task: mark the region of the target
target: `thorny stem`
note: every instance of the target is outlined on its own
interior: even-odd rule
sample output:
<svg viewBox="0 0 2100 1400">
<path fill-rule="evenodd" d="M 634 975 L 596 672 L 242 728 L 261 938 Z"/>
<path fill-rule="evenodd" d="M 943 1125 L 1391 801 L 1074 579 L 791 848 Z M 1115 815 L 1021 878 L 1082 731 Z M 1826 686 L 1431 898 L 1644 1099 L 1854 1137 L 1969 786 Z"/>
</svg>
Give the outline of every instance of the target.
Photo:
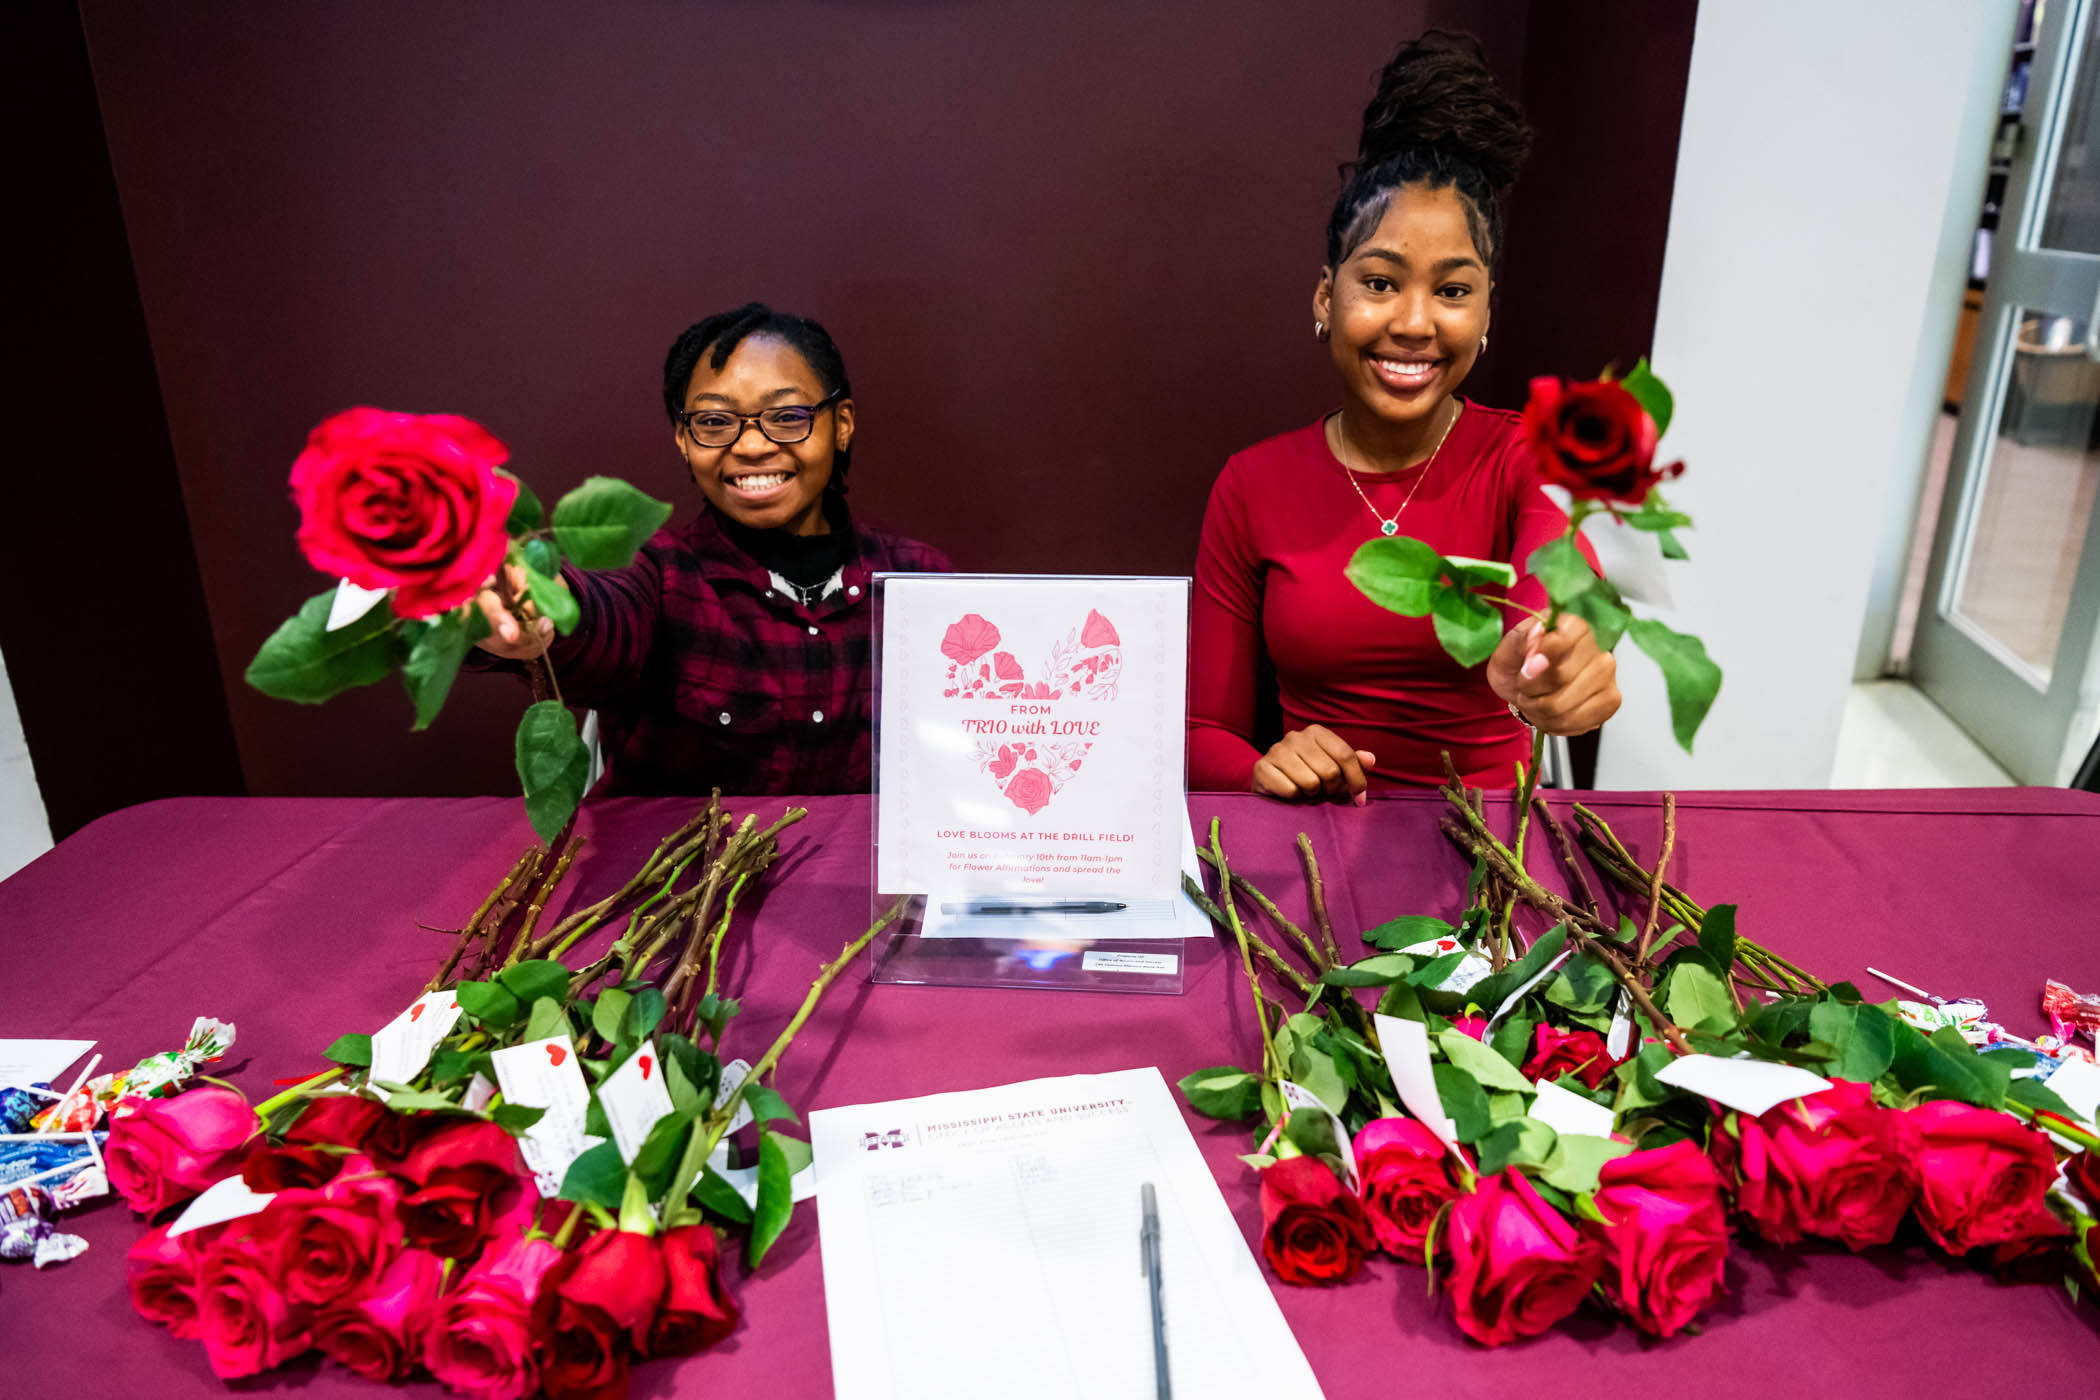
<svg viewBox="0 0 2100 1400">
<path fill-rule="evenodd" d="M 1292 936 L 1304 950 L 1315 973 L 1322 972 L 1332 964 L 1323 959 L 1319 948 L 1301 927 L 1286 917 L 1276 905 L 1244 876 L 1234 872 L 1231 877 L 1235 886 L 1249 897 L 1284 931 Z M 1198 855 L 1216 869 L 1216 862 L 1207 851 L 1199 850 Z"/>
<path fill-rule="evenodd" d="M 1303 995 L 1311 996 L 1317 985 L 1305 977 L 1256 931 L 1250 934 L 1253 949 L 1260 952 L 1270 969 Z M 1183 875 L 1184 891 L 1221 930 L 1234 931 L 1234 922 L 1226 914 L 1190 876 Z M 1199 855 L 1208 855 L 1199 849 Z"/>
<path fill-rule="evenodd" d="M 720 816 L 720 792 L 717 788 L 701 812 L 663 840 L 649 859 L 622 887 L 603 899 L 564 918 L 532 947 L 531 956 L 544 957 L 549 949 L 559 944 L 565 948 L 575 941 L 572 935 L 595 924 L 657 876 L 668 855 L 695 841 L 695 832 Z"/>
<path fill-rule="evenodd" d="M 1340 959 L 1326 902 L 1324 886 L 1312 845 L 1307 835 L 1300 832 L 1296 842 L 1307 879 L 1309 906 L 1327 956 L 1329 966 L 1339 965 Z"/>
<path fill-rule="evenodd" d="M 1577 856 L 1573 840 L 1562 823 L 1553 814 L 1550 803 L 1540 802 L 1536 810 L 1555 847 L 1570 875 L 1571 886 L 1580 890 L 1583 901 L 1590 913 L 1602 921 L 1602 908 L 1585 868 Z"/>
<path fill-rule="evenodd" d="M 1238 916 L 1232 900 L 1232 879 L 1229 865 L 1222 850 L 1219 821 L 1213 817 L 1209 831 L 1209 844 L 1214 866 L 1220 877 L 1219 901 L 1238 943 L 1243 969 L 1251 991 L 1261 1045 L 1264 1076 L 1272 1079 L 1281 1077 L 1275 1067 L 1275 1052 L 1269 1036 L 1266 1004 L 1253 966 L 1247 933 Z"/>
<path fill-rule="evenodd" d="M 467 945 L 478 932 L 483 919 L 534 861 L 540 849 L 535 845 L 526 849 L 502 881 L 491 891 L 466 924 L 459 930 L 452 950 L 426 987 L 426 992 L 442 988 L 457 967 Z"/>
<path fill-rule="evenodd" d="M 574 815 L 557 836 L 554 846 L 560 854 L 551 873 L 540 884 L 527 908 L 525 917 L 505 962 L 506 967 L 522 961 L 524 953 L 531 947 L 533 933 L 551 894 L 561 883 L 579 851 L 585 843 L 585 838 L 572 835 Z"/>
<path fill-rule="evenodd" d="M 1662 908 L 1661 893 L 1665 873 L 1675 842 L 1675 794 L 1667 791 L 1663 794 L 1664 827 L 1661 847 L 1650 881 L 1648 892 L 1649 907 L 1645 926 L 1635 954 L 1637 961 L 1645 962 L 1653 944 Z"/>
</svg>

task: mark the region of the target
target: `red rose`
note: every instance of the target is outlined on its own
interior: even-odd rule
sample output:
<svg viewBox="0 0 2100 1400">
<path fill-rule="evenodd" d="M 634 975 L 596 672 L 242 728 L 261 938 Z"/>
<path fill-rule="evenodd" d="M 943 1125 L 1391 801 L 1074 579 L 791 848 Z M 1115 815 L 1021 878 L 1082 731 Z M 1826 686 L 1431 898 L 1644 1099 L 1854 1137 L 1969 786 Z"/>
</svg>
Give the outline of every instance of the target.
<svg viewBox="0 0 2100 1400">
<path fill-rule="evenodd" d="M 1711 1150 L 1723 1177 L 1734 1193 L 1736 1205 L 1765 1240 L 1788 1244 L 1807 1234 L 1838 1239 L 1855 1251 L 1890 1241 L 1916 1195 L 1917 1131 L 1905 1114 L 1875 1105 L 1869 1085 L 1840 1080 L 1830 1089 L 1775 1107 L 1757 1119 L 1741 1114 L 1724 1115 L 1712 1134 Z"/>
<path fill-rule="evenodd" d="M 1394 1257 L 1422 1264 L 1435 1218 L 1457 1193 L 1445 1165 L 1445 1146 L 1424 1124 L 1410 1118 L 1373 1119 L 1355 1138 L 1354 1149 L 1365 1210 L 1378 1246 Z M 1444 1253 L 1444 1240 L 1439 1240 L 1439 1254 Z"/>
<path fill-rule="evenodd" d="M 2071 1187 L 2084 1201 L 2089 1210 L 2100 1212 L 2100 1155 L 2090 1148 L 2078 1153 L 2065 1164 L 2065 1175 Z"/>
<path fill-rule="evenodd" d="M 150 1216 L 193 1195 L 236 1171 L 236 1155 L 257 1128 L 256 1116 L 239 1093 L 209 1084 L 165 1099 L 126 1100 L 112 1124 L 104 1154 L 109 1182 L 136 1211 Z"/>
<path fill-rule="evenodd" d="M 1659 1337 L 1672 1337 L 1721 1295 L 1729 1238 L 1719 1176 L 1708 1156 L 1688 1139 L 1667 1146 L 1628 1154 L 1604 1163 L 1594 1201 L 1608 1225 L 1585 1222 L 1583 1231 L 1602 1245 L 1605 1259 L 1604 1286 L 1608 1298 L 1641 1329 Z"/>
<path fill-rule="evenodd" d="M 525 1228 L 533 1200 L 525 1190 L 524 1167 L 514 1138 L 500 1126 L 483 1120 L 463 1120 L 420 1139 L 395 1170 L 414 1189 L 402 1200 L 400 1211 L 409 1242 L 453 1259 L 471 1255 L 487 1237 Z"/>
<path fill-rule="evenodd" d="M 1341 1281 L 1355 1275 L 1375 1239 L 1361 1203 L 1346 1190 L 1324 1163 L 1313 1157 L 1299 1156 L 1274 1163 L 1260 1173 L 1264 1255 L 1279 1278 L 1293 1284 L 1321 1284 Z"/>
<path fill-rule="evenodd" d="M 328 1305 L 358 1294 L 384 1273 L 403 1246 L 404 1231 L 397 1209 L 402 1197 L 398 1183 L 375 1168 L 368 1158 L 353 1158 L 325 1189 L 291 1189 L 280 1192 L 249 1226 L 258 1248 L 273 1260 L 286 1297 L 296 1304 Z"/>
<path fill-rule="evenodd" d="M 475 422 L 453 415 L 417 415 L 360 407 L 333 416 L 316 426 L 292 469 L 289 488 L 302 517 L 296 539 L 314 567 L 370 589 L 394 589 L 393 610 L 402 617 L 425 617 L 454 607 L 470 598 L 502 561 L 508 546 L 507 517 L 517 496 L 518 482 L 495 471 L 508 457 L 507 448 Z"/>
<path fill-rule="evenodd" d="M 2057 1171 L 2048 1138 L 2006 1113 L 1943 1099 L 1917 1104 L 1905 1114 L 1919 1132 L 1917 1215 L 1930 1237 L 1952 1253 L 2030 1237 L 2068 1233 L 2044 1202 Z"/>
<path fill-rule="evenodd" d="M 200 1264 L 197 1297 L 201 1336 L 212 1371 L 223 1380 L 256 1374 L 304 1352 L 309 1347 L 309 1309 L 293 1304 L 278 1287 L 268 1262 L 245 1237 L 229 1234 L 208 1247 Z"/>
<path fill-rule="evenodd" d="M 197 1297 L 198 1273 L 201 1256 L 223 1227 L 205 1227 L 170 1238 L 166 1225 L 150 1231 L 127 1251 L 127 1285 L 135 1311 L 149 1322 L 168 1327 L 175 1337 L 194 1340 L 201 1336 Z"/>
<path fill-rule="evenodd" d="M 1487 1021 L 1483 1017 L 1468 1015 L 1451 1018 L 1452 1027 L 1471 1038 L 1485 1042 L 1487 1031 Z"/>
<path fill-rule="evenodd" d="M 1082 646 L 1088 648 L 1119 644 L 1119 636 L 1112 623 L 1096 610 L 1090 610 L 1082 629 L 1080 641 Z"/>
<path fill-rule="evenodd" d="M 282 1135 L 287 1143 L 360 1149 L 390 1119 L 398 1117 L 383 1104 L 351 1094 L 324 1094 L 309 1099 L 300 1115 Z"/>
<path fill-rule="evenodd" d="M 381 1383 L 405 1379 L 420 1355 L 423 1324 L 443 1282 L 445 1262 L 437 1256 L 417 1249 L 402 1251 L 365 1294 L 316 1314 L 313 1325 L 313 1343 L 321 1352 L 361 1376 Z"/>
<path fill-rule="evenodd" d="M 1000 635 L 997 627 L 978 614 L 969 613 L 946 629 L 940 650 L 959 666 L 966 667 L 997 645 Z"/>
<path fill-rule="evenodd" d="M 1005 796 L 1032 816 L 1048 804 L 1054 792 L 1048 776 L 1039 769 L 1027 768 L 1015 774 L 1005 787 Z"/>
<path fill-rule="evenodd" d="M 1658 437 L 1653 420 L 1624 386 L 1612 381 L 1565 382 L 1549 376 L 1531 380 L 1530 397 L 1522 418 L 1522 432 L 1546 481 L 1567 488 L 1575 498 L 1641 503 L 1661 480 L 1682 472 L 1682 463 L 1658 470 L 1651 465 Z"/>
<path fill-rule="evenodd" d="M 738 1324 L 739 1308 L 722 1283 L 719 1269 L 717 1236 L 709 1225 L 675 1227 L 660 1237 L 659 1245 L 667 1281 L 662 1303 L 642 1352 L 650 1356 L 685 1355 L 702 1349 L 728 1337 Z"/>
<path fill-rule="evenodd" d="M 1590 1030 L 1563 1031 L 1541 1023 L 1537 1028 L 1533 1055 L 1521 1071 L 1528 1079 L 1554 1081 L 1563 1073 L 1574 1073 L 1586 1087 L 1595 1089 L 1608 1077 L 1617 1062 L 1613 1059 L 1602 1036 Z"/>
<path fill-rule="evenodd" d="M 627 1342 L 637 1349 L 644 1345 L 666 1285 L 665 1266 L 654 1238 L 621 1230 L 606 1230 L 592 1236 L 550 1272 L 541 1290 L 535 1316 L 536 1330 L 542 1338 L 541 1383 L 551 1400 L 571 1400 L 625 1394 L 630 1360 Z"/>
<path fill-rule="evenodd" d="M 1574 1310 L 1598 1278 L 1604 1263 L 1601 1247 L 1581 1234 L 1541 1198 L 1520 1171 L 1509 1170 L 1481 1179 L 1476 1192 L 1459 1195 L 1449 1218 L 1448 1234 L 1452 1263 L 1449 1284 L 1459 1328 L 1476 1341 L 1491 1346 L 1543 1332 Z"/>
<path fill-rule="evenodd" d="M 452 1292 L 440 1296 L 423 1329 L 422 1362 L 435 1378 L 450 1390 L 473 1400 L 522 1400 L 540 1386 L 531 1313 L 544 1276 L 562 1254 L 548 1239 L 518 1237 L 492 1247 Z"/>
<path fill-rule="evenodd" d="M 251 1191 L 268 1194 L 293 1189 L 312 1189 L 325 1185 L 337 1172 L 345 1160 L 342 1155 L 296 1144 L 273 1144 L 259 1137 L 252 1142 L 241 1164 L 240 1175 Z"/>
<path fill-rule="evenodd" d="M 1984 1266 L 2000 1284 L 2043 1284 L 2062 1285 L 2067 1277 L 2078 1271 L 2071 1239 L 2064 1236 L 2040 1236 L 2030 1235 L 1991 1246 L 1983 1255 Z"/>
</svg>

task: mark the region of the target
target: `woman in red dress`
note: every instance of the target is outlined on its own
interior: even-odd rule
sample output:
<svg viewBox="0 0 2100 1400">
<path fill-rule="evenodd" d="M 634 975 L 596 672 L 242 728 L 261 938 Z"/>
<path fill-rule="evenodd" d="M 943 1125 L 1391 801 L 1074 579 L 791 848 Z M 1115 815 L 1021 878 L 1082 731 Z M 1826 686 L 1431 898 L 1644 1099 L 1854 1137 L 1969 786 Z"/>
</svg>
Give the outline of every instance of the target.
<svg viewBox="0 0 2100 1400">
<path fill-rule="evenodd" d="M 1580 734 L 1604 722 L 1620 705 L 1613 661 L 1579 618 L 1564 615 L 1551 633 L 1514 608 L 1504 641 L 1483 668 L 1462 669 L 1443 652 L 1429 619 L 1395 616 L 1360 595 L 1343 573 L 1357 547 L 1381 534 L 1417 537 L 1444 554 L 1522 563 L 1568 523 L 1541 490 L 1519 437 L 1518 416 L 1455 396 L 1488 341 L 1493 266 L 1502 240 L 1502 205 L 1529 146 L 1529 130 L 1468 39 L 1434 32 L 1404 47 L 1386 67 L 1366 115 L 1359 154 L 1328 224 L 1326 258 L 1313 299 L 1314 329 L 1341 379 L 1343 405 L 1313 424 L 1254 445 L 1229 459 L 1208 501 L 1195 573 L 1189 725 L 1190 787 L 1202 790 L 1250 790 L 1286 799 L 1363 800 L 1367 786 L 1441 782 L 1445 750 L 1470 783 L 1509 787 L 1530 751 L 1530 725 L 1555 734 Z M 1264 753 L 1252 743 L 1263 656 L 1273 665 L 1286 734 Z M 1511 596 L 1543 607 L 1543 588 L 1526 577 Z"/>
</svg>

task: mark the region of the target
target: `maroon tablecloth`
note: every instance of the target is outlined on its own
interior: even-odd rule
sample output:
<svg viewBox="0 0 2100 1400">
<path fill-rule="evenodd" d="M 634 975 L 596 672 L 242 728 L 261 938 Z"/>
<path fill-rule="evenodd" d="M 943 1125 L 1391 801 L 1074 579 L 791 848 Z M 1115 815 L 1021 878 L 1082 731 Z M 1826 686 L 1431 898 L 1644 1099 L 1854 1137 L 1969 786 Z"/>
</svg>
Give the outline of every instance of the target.
<svg viewBox="0 0 2100 1400">
<path fill-rule="evenodd" d="M 93 1037 L 114 1066 L 177 1043 L 197 1013 L 237 1021 L 240 1041 L 224 1072 L 258 1100 L 278 1078 L 317 1068 L 317 1050 L 342 1031 L 375 1029 L 411 999 L 447 945 L 437 927 L 461 922 L 529 840 L 517 800 L 229 800 L 193 799 L 139 806 L 91 825 L 0 887 L 0 920 L 10 958 L 5 1035 Z M 1820 1394 L 2060 1397 L 2088 1393 L 2100 1354 L 2100 1309 L 2051 1287 L 2003 1287 L 1917 1247 L 1856 1257 L 1825 1247 L 1738 1250 L 1727 1297 L 1696 1335 L 1658 1344 L 1587 1314 L 1541 1339 L 1491 1352 L 1467 1344 L 1424 1290 L 1422 1271 L 1379 1260 L 1347 1287 L 1277 1289 L 1284 1310 L 1329 1396 L 1757 1396 Z M 1868 962 L 1945 995 L 1979 995 L 2013 1027 L 2042 1030 L 2036 998 L 2044 975 L 2100 988 L 2094 905 L 2100 890 L 2100 797 L 2049 790 L 1689 795 L 1680 799 L 1677 880 L 1704 902 L 1738 901 L 1743 930 L 1831 978 L 1856 977 L 1875 995 Z M 779 1085 L 802 1109 L 1155 1064 L 1170 1081 L 1200 1066 L 1254 1060 L 1237 963 L 1213 943 L 1194 951 L 1183 997 L 840 985 L 781 1065 Z M 118 1202 L 71 1217 L 93 1248 L 84 1258 L 46 1271 L 0 1264 L 0 1389 L 28 1397 L 222 1395 L 201 1351 L 136 1319 L 123 1293 L 123 1251 L 142 1229 Z M 1301 829 L 1315 840 L 1343 935 L 1403 912 L 1453 912 L 1464 866 L 1436 833 L 1433 797 L 1387 797 L 1364 809 L 1293 809 L 1246 797 L 1196 797 L 1196 817 L 1220 816 L 1235 863 L 1297 915 L 1305 907 L 1289 841 Z M 789 834 L 734 960 L 744 1007 L 730 1044 L 754 1055 L 782 1025 L 820 963 L 868 923 L 870 806 L 865 798 L 830 798 Z M 827 1395 L 830 1385 L 816 1211 L 803 1209 L 759 1275 L 739 1282 L 745 1324 L 707 1357 L 641 1368 L 635 1394 Z M 607 891 L 688 809 L 679 802 L 630 800 L 592 808 L 572 886 L 579 897 Z M 1238 1132 L 1195 1118 L 1190 1122 L 1250 1241 L 1258 1228 L 1257 1196 Z M 1659 842 L 1659 801 L 1644 794 L 1591 799 L 1643 856 Z M 371 1396 L 370 1386 L 311 1358 L 256 1384 L 316 1396 Z"/>
</svg>

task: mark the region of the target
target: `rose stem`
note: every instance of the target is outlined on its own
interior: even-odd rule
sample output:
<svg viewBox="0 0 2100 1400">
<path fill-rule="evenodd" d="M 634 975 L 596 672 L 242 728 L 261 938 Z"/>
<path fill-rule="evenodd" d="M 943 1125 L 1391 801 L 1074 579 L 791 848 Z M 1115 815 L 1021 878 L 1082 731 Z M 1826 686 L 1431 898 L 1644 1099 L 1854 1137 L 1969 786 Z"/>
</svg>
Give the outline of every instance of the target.
<svg viewBox="0 0 2100 1400">
<path fill-rule="evenodd" d="M 1339 965 L 1340 960 L 1326 901 L 1323 883 L 1313 848 L 1307 835 L 1300 832 L 1296 841 L 1307 880 L 1310 910 L 1326 953 L 1329 966 Z"/>
<path fill-rule="evenodd" d="M 1648 889 L 1649 908 L 1643 933 L 1636 947 L 1635 961 L 1645 962 L 1653 943 L 1662 907 L 1661 895 L 1665 872 L 1674 845 L 1675 835 L 1675 795 L 1667 790 L 1663 795 L 1664 822 L 1662 843 Z"/>
<path fill-rule="evenodd" d="M 1305 977 L 1256 933 L 1252 939 L 1253 948 L 1259 951 L 1274 972 L 1304 995 L 1311 996 L 1316 985 Z M 1184 889 L 1212 921 L 1220 928 L 1229 932 L 1234 931 L 1234 923 L 1192 878 L 1183 874 Z M 1199 848 L 1199 854 L 1208 860 L 1208 853 Z"/>
<path fill-rule="evenodd" d="M 1234 872 L 1231 877 L 1236 887 L 1250 898 L 1285 932 L 1292 936 L 1305 951 L 1314 972 L 1322 972 L 1328 964 L 1323 961 L 1319 949 L 1303 929 L 1283 915 L 1279 908 L 1244 876 Z M 1199 849 L 1198 856 L 1217 868 L 1209 853 Z"/>
<path fill-rule="evenodd" d="M 537 942 L 531 950 L 533 957 L 546 957 L 548 949 L 554 947 L 580 927 L 588 927 L 616 907 L 651 880 L 669 853 L 685 843 L 719 811 L 719 792 L 717 788 L 705 809 L 663 840 L 649 859 L 620 889 L 591 905 L 567 916 Z"/>
<path fill-rule="evenodd" d="M 335 1066 L 300 1083 L 266 1100 L 253 1110 L 263 1119 L 267 1131 L 267 1121 L 283 1108 L 299 1099 L 310 1096 L 321 1087 L 343 1076 L 347 1071 L 343 1066 Z"/>
<path fill-rule="evenodd" d="M 1525 868 L 1525 849 L 1544 746 L 1545 731 L 1533 726 L 1531 760 L 1529 765 L 1518 765 L 1519 794 L 1516 806 L 1514 838 L 1511 849 L 1513 862 L 1520 869 Z M 1514 895 L 1504 904 L 1498 927 L 1498 969 L 1507 958 L 1507 948 L 1515 901 Z M 1549 618 L 1546 630 L 1551 630 L 1552 622 Z"/>
<path fill-rule="evenodd" d="M 741 892 L 748 880 L 761 871 L 756 871 L 738 873 L 724 897 L 723 912 L 713 932 L 707 939 L 707 976 L 703 996 L 717 995 L 719 956 Z"/>
<path fill-rule="evenodd" d="M 509 966 L 523 960 L 523 955 L 531 946 L 534 930 L 553 891 L 558 888 L 586 839 L 580 836 L 572 836 L 564 844 L 558 836 L 556 846 L 560 853 L 551 872 L 534 893 L 520 928 L 513 941 L 504 965 Z M 569 832 L 574 820 L 573 815 L 569 825 L 564 827 L 564 835 Z"/>
<path fill-rule="evenodd" d="M 1253 966 L 1247 931 L 1237 914 L 1232 897 L 1232 878 L 1229 864 L 1222 849 L 1219 821 L 1214 816 L 1209 827 L 1209 844 L 1214 866 L 1220 877 L 1219 901 L 1237 940 L 1243 968 L 1252 994 L 1258 1032 L 1261 1040 L 1263 1072 L 1266 1078 L 1281 1079 L 1281 1073 L 1275 1066 L 1275 1056 L 1268 1032 L 1266 1004 Z"/>
<path fill-rule="evenodd" d="M 1602 920 L 1601 905 L 1587 872 L 1577 855 L 1573 841 L 1564 824 L 1555 817 L 1548 802 L 1538 803 L 1537 812 L 1570 875 L 1571 885 L 1579 889 L 1585 905 L 1592 915 Z"/>
<path fill-rule="evenodd" d="M 519 878 L 539 849 L 536 845 L 526 849 L 505 877 L 487 896 L 464 927 L 458 930 L 452 950 L 426 987 L 426 991 L 437 990 L 443 986 L 458 964 L 468 940 L 476 932 L 481 921 L 512 883 Z"/>
</svg>

